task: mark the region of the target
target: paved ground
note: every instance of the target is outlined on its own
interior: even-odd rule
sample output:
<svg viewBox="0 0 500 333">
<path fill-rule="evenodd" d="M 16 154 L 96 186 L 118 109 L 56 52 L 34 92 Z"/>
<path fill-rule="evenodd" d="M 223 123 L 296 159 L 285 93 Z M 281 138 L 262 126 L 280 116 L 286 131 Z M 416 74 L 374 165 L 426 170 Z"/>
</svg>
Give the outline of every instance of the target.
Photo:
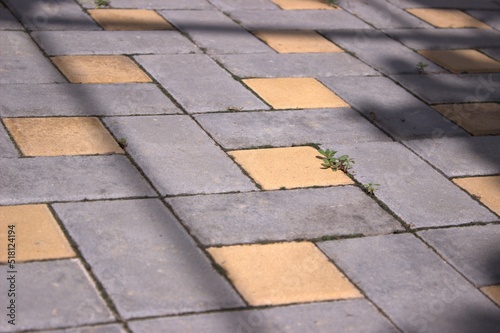
<svg viewBox="0 0 500 333">
<path fill-rule="evenodd" d="M 500 2 L 491 0 L 338 0 L 335 8 L 319 0 L 111 0 L 111 7 L 96 9 L 93 0 L 2 0 L 0 11 L 0 252 L 0 332 L 256 332 L 367 332 L 491 333 L 500 332 Z M 347 172 L 322 168 L 317 148 L 335 150 L 356 162 Z"/>
</svg>

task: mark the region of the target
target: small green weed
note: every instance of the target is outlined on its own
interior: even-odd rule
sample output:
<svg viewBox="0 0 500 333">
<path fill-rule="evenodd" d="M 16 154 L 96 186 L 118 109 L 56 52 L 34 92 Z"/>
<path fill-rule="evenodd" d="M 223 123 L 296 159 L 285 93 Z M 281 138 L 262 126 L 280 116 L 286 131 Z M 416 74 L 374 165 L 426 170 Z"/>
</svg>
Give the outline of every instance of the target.
<svg viewBox="0 0 500 333">
<path fill-rule="evenodd" d="M 123 138 L 123 137 L 119 139 L 118 142 L 120 146 L 120 147 L 125 148 L 129 145 L 128 144 L 126 138 Z"/>
<path fill-rule="evenodd" d="M 376 190 L 377 190 L 379 186 L 380 188 L 380 184 L 368 183 L 362 185 L 365 191 L 369 194 L 373 195 Z"/>
<path fill-rule="evenodd" d="M 94 3 L 96 8 L 100 8 L 109 7 L 110 5 L 110 0 L 94 0 Z"/>
<path fill-rule="evenodd" d="M 354 160 L 347 155 L 343 155 L 339 157 L 335 157 L 336 151 L 327 149 L 323 150 L 319 149 L 318 152 L 323 156 L 316 156 L 323 160 L 322 166 L 326 169 L 330 168 L 335 171 L 340 170 L 347 172 L 348 169 L 352 168 L 352 164 L 355 164 Z"/>
<path fill-rule="evenodd" d="M 425 72 L 425 68 L 428 67 L 428 64 L 422 63 L 424 62 L 419 62 L 417 65 L 417 69 L 419 73 L 423 73 Z"/>
<path fill-rule="evenodd" d="M 333 7 L 337 7 L 338 5 L 337 1 L 339 0 L 323 0 L 325 3 Z"/>
</svg>

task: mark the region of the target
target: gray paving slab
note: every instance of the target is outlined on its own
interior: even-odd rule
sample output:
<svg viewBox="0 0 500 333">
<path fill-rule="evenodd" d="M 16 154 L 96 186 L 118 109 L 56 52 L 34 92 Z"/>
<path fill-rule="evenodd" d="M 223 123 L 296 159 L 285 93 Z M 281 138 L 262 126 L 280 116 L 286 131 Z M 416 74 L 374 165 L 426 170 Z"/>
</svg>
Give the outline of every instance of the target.
<svg viewBox="0 0 500 333">
<path fill-rule="evenodd" d="M 116 324 L 108 324 L 110 325 L 89 326 L 85 326 L 76 328 L 72 328 L 57 330 L 44 331 L 40 331 L 40 333 L 126 333 L 126 331 L 120 326 Z"/>
<path fill-rule="evenodd" d="M 428 103 L 430 104 L 451 103 L 484 102 L 500 102 L 500 73 L 486 73 L 482 74 L 462 74 L 458 75 L 454 74 L 426 75 L 396 75 L 392 76 L 393 79 Z"/>
<path fill-rule="evenodd" d="M 6 307 L 9 300 L 7 296 L 10 283 L 6 278 L 15 275 L 15 300 L 16 314 L 15 325 L 8 324 L 7 317 L 0 320 L 0 331 L 5 332 L 16 332 L 28 330 L 51 329 L 62 327 L 103 323 L 114 321 L 114 317 L 103 301 L 90 278 L 79 261 L 75 259 L 66 260 L 20 263 L 16 264 L 16 273 L 8 273 L 6 265 L 0 266 L 2 277 L 0 284 L 4 302 Z"/>
<path fill-rule="evenodd" d="M 441 138 L 405 141 L 404 144 L 441 171 L 449 177 L 466 176 L 473 176 L 495 174 L 500 174 L 500 136 L 476 136 L 478 137 L 456 138 Z"/>
<path fill-rule="evenodd" d="M 400 41 L 407 46 L 416 50 L 446 49 L 463 49 L 493 47 L 496 48 L 500 47 L 500 32 L 492 29 L 473 29 L 465 28 L 463 29 L 386 29 L 383 31 L 393 38 Z"/>
<path fill-rule="evenodd" d="M 155 84 L 140 84 L 29 84 L 6 84 L 0 85 L 0 117 L 23 117 L 28 116 L 32 117 L 55 116 L 101 116 L 155 114 L 169 114 L 182 113 L 182 111 L 173 104 Z"/>
<path fill-rule="evenodd" d="M 256 186 L 251 181 L 222 150 L 189 116 L 183 116 L 145 117 L 138 116 L 134 117 L 120 117 L 106 118 L 105 122 L 116 136 L 127 138 L 127 151 L 150 179 L 162 195 L 194 194 L 199 193 L 212 193 L 255 190 Z"/>
<path fill-rule="evenodd" d="M 339 155 L 347 154 L 357 162 L 353 167 L 354 176 L 361 184 L 370 183 L 380 184 L 374 195 L 385 204 L 406 223 L 415 228 L 466 224 L 473 222 L 484 222 L 499 221 L 498 217 L 482 206 L 449 180 L 399 143 L 381 142 L 370 142 L 350 145 L 341 145 L 333 143 L 321 145 L 322 149 L 335 149 Z"/>
<path fill-rule="evenodd" d="M 6 8 L 1 8 L 0 6 L 0 30 L 22 30 L 23 28 L 21 24 L 17 21 L 10 11 Z"/>
<path fill-rule="evenodd" d="M 51 55 L 88 55 L 96 54 L 100 55 L 109 54 L 162 54 L 193 53 L 200 52 L 199 49 L 186 38 L 176 31 L 38 31 L 32 33 L 32 37 L 34 38 L 44 51 Z"/>
<path fill-rule="evenodd" d="M 209 333 L 234 332 L 331 332 L 334 326 L 336 332 L 364 332 L 369 333 L 390 332 L 397 332 L 393 325 L 378 312 L 375 307 L 365 300 L 351 300 L 334 302 L 306 304 L 245 311 L 236 311 L 197 315 L 182 317 L 161 318 L 148 320 L 128 322 L 133 333 L 143 333 L 159 331 L 167 327 L 171 330 L 177 332 L 204 332 Z"/>
<path fill-rule="evenodd" d="M 369 23 L 375 27 L 380 29 L 391 28 L 432 28 L 432 26 L 423 21 L 418 19 L 412 15 L 405 11 L 384 0 L 373 0 L 369 1 L 361 0 L 338 0 L 336 3 L 345 10 Z"/>
<path fill-rule="evenodd" d="M 161 9 L 178 9 L 203 10 L 214 9 L 207 0 L 184 0 L 180 1 L 176 0 L 113 0 L 110 4 L 112 8 L 131 8 L 160 10 Z M 94 0 L 76 0 L 85 8 L 94 8 L 95 6 Z"/>
<path fill-rule="evenodd" d="M 500 325 L 500 310 L 479 291 L 424 244 L 411 234 L 400 234 L 342 240 L 320 243 L 319 246 L 367 296 L 387 314 L 404 333 L 429 332 L 453 332 L 460 333 L 483 332 L 497 332 Z"/>
<path fill-rule="evenodd" d="M 5 3 L 21 20 L 22 24 L 29 30 L 101 30 L 99 26 L 90 18 L 74 0 L 47 0 L 43 1 L 21 0 L 6 0 Z"/>
<path fill-rule="evenodd" d="M 384 134 L 355 111 L 349 108 L 330 109 L 257 112 L 204 114 L 194 116 L 200 124 L 224 149 L 237 149 L 264 146 L 285 146 L 303 145 L 313 143 L 331 142 L 346 143 L 373 141 L 390 141 L 389 137 Z"/>
<path fill-rule="evenodd" d="M 227 69 L 236 76 L 244 78 L 247 77 L 325 77 L 348 76 L 379 75 L 378 72 L 352 56 L 346 53 L 277 54 L 273 53 L 270 54 L 242 54 L 220 55 L 213 57 Z"/>
<path fill-rule="evenodd" d="M 230 108 L 245 110 L 265 110 L 270 108 L 233 78 L 207 55 L 192 54 L 190 55 L 152 55 L 136 56 L 135 58 L 179 103 L 189 113 L 224 111 Z"/>
<path fill-rule="evenodd" d="M 377 30 L 349 30 L 345 31 L 321 31 L 325 36 L 348 51 L 353 52 L 355 56 L 376 69 L 385 74 L 412 73 L 417 73 L 418 69 L 417 64 L 421 62 L 428 64 L 426 71 L 432 73 L 448 72 L 447 71 L 429 61 L 429 60 L 398 42 L 388 37 L 384 34 Z"/>
<path fill-rule="evenodd" d="M 180 219 L 187 225 L 191 232 L 204 245 L 221 245 L 275 241 L 320 238 L 324 236 L 339 236 L 363 234 L 368 235 L 390 233 L 402 229 L 401 224 L 379 207 L 376 202 L 355 186 L 316 188 L 280 191 L 270 191 L 247 193 L 178 197 L 166 199 Z"/>
<path fill-rule="evenodd" d="M 390 2 L 402 8 L 435 8 L 458 9 L 499 9 L 500 7 L 495 1 L 489 0 L 477 0 L 473 1 L 467 0 L 453 0 L 451 3 L 450 0 L 417 0 L 419 1 L 411 0 L 387 0 Z"/>
<path fill-rule="evenodd" d="M 124 156 L 114 155 L 110 156 L 77 156 L 22 158 L 0 158 L 0 205 L 10 205 L 28 203 L 101 199 L 148 196 L 155 196 L 155 193 L 140 174 Z"/>
<path fill-rule="evenodd" d="M 493 58 L 499 61 L 500 61 L 500 48 L 484 48 L 486 49 L 481 49 L 480 51 Z"/>
<path fill-rule="evenodd" d="M 18 157 L 20 155 L 19 154 L 13 143 L 9 137 L 4 127 L 0 123 L 0 158 Z"/>
<path fill-rule="evenodd" d="M 343 10 L 280 10 L 276 11 L 272 10 L 265 10 L 257 12 L 253 10 L 236 10 L 228 13 L 230 16 L 248 30 L 256 31 L 261 30 L 307 30 L 330 29 L 366 29 L 371 27 L 354 16 Z"/>
<path fill-rule="evenodd" d="M 486 10 L 471 10 L 465 12 L 470 15 L 487 24 L 497 30 L 500 30 L 500 6 L 499 6 L 496 11 Z"/>
<path fill-rule="evenodd" d="M 455 228 L 427 230 L 417 233 L 421 237 L 439 253 L 449 263 L 468 278 L 475 286 L 479 287 L 500 284 L 500 244 L 498 240 L 500 239 L 500 225 L 488 225 L 484 226 L 475 226 Z"/>
<path fill-rule="evenodd" d="M 225 12 L 237 10 L 259 10 L 257 11 L 266 10 L 280 10 L 280 8 L 270 0 L 209 0 L 214 6 L 221 10 Z"/>
<path fill-rule="evenodd" d="M 209 54 L 255 53 L 274 53 L 274 51 L 256 37 L 248 32 L 222 13 L 217 11 L 169 10 L 171 11 L 160 11 L 160 14 L 177 27 L 181 31 L 187 34 L 199 47 L 203 49 Z"/>
<path fill-rule="evenodd" d="M 121 317 L 125 319 L 213 310 L 242 306 L 245 304 L 222 276 L 217 273 L 206 256 L 197 248 L 196 244 L 176 219 L 159 200 L 144 200 L 110 201 L 79 203 L 55 204 L 53 207 L 71 236 L 79 245 L 80 252 L 92 268 L 93 273 L 102 284 L 113 301 Z"/>
<path fill-rule="evenodd" d="M 427 105 L 419 100 L 389 79 L 384 77 L 338 77 L 336 78 L 324 78 L 320 80 L 354 108 L 362 113 L 375 124 L 392 136 L 396 139 L 425 138 L 440 136 L 453 136 L 468 135 L 467 133 Z"/>
<path fill-rule="evenodd" d="M 46 58 L 31 39 L 27 33 L 20 31 L 0 31 L 0 45 L 3 45 L 0 49 L 0 66 L 2 70 L 2 74 L 0 77 L 0 83 L 44 83 L 67 82 L 62 76 Z"/>
</svg>

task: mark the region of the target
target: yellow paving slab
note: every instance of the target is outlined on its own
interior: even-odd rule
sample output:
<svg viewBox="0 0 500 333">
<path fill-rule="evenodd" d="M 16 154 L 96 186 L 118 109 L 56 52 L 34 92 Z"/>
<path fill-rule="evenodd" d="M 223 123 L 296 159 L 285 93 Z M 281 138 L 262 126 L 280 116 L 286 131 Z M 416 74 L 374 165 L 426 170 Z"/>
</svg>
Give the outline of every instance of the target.
<svg viewBox="0 0 500 333">
<path fill-rule="evenodd" d="M 476 50 L 468 49 L 463 49 L 459 50 L 422 50 L 418 52 L 430 60 L 454 73 L 463 73 L 500 72 L 500 62 L 483 54 Z"/>
<path fill-rule="evenodd" d="M 281 8 L 285 10 L 333 10 L 338 8 L 329 4 L 328 4 L 327 0 L 271 0 Z"/>
<path fill-rule="evenodd" d="M 482 287 L 481 290 L 484 293 L 491 299 L 499 306 L 500 306 L 500 285 L 496 285 L 492 286 Z"/>
<path fill-rule="evenodd" d="M 153 10 L 139 9 L 92 9 L 88 12 L 94 20 L 106 30 L 169 30 L 173 29 L 172 25 L 161 16 Z"/>
<path fill-rule="evenodd" d="M 50 156 L 73 155 L 85 155 L 119 153 L 125 153 L 102 124 L 99 119 L 92 117 L 50 117 L 48 118 L 4 118 L 4 123 L 24 155 L 29 156 Z"/>
<path fill-rule="evenodd" d="M 350 106 L 334 93 L 314 78 L 250 78 L 242 81 L 275 109 L 291 109 L 314 108 L 325 108 L 346 107 Z"/>
<path fill-rule="evenodd" d="M 283 188 L 295 188 L 317 186 L 345 185 L 354 183 L 342 170 L 334 171 L 330 169 L 323 169 L 321 165 L 322 160 L 315 157 L 319 155 L 316 149 L 309 147 L 288 147 L 286 148 L 273 148 L 231 151 L 229 153 L 242 168 L 259 184 L 266 190 L 270 190 Z"/>
<path fill-rule="evenodd" d="M 464 189 L 471 194 L 475 196 L 485 205 L 489 208 L 496 213 L 500 215 L 500 176 L 487 176 L 485 177 L 473 177 L 459 178 L 453 179 L 453 182 Z"/>
<path fill-rule="evenodd" d="M 469 103 L 465 104 L 444 104 L 431 106 L 436 110 L 469 132 L 474 135 L 500 135 L 500 103 Z"/>
<path fill-rule="evenodd" d="M 132 83 L 151 82 L 151 80 L 132 60 L 125 56 L 121 55 L 91 55 L 87 56 L 62 56 L 50 57 L 54 63 L 70 82 L 75 83 Z"/>
<path fill-rule="evenodd" d="M 264 305 L 273 305 L 341 299 L 358 298 L 364 297 L 359 291 L 315 245 L 309 242 L 290 242 L 286 243 L 239 245 L 207 249 L 215 261 L 226 270 L 229 278 L 248 303 L 255 306 Z"/>
<path fill-rule="evenodd" d="M 277 30 L 275 31 L 259 31 L 255 32 L 256 36 L 268 44 L 273 49 L 280 53 L 326 53 L 343 52 L 343 50 L 316 32 L 314 31 L 307 31 Z"/>
<path fill-rule="evenodd" d="M 407 11 L 422 20 L 438 28 L 467 28 L 490 29 L 492 28 L 484 23 L 467 14 L 462 11 L 455 9 L 444 9 L 422 8 L 412 8 L 407 10 Z"/>
<path fill-rule="evenodd" d="M 12 243 L 15 243 L 15 258 L 16 262 L 35 260 L 55 259 L 75 257 L 75 254 L 64 234 L 57 223 L 47 205 L 39 204 L 39 205 L 0 206 L 0 236 L 3 245 L 0 254 L 0 263 L 6 263 L 8 258 L 7 247 L 9 225 L 14 225 L 15 238 Z"/>
</svg>

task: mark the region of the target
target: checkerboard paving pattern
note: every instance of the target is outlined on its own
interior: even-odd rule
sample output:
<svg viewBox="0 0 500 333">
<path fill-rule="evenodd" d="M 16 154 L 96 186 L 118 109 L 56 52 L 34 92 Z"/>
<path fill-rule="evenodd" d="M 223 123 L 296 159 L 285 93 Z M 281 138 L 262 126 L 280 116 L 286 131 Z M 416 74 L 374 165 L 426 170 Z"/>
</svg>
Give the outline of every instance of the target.
<svg viewBox="0 0 500 333">
<path fill-rule="evenodd" d="M 353 184 L 354 183 L 343 171 L 337 170 L 326 169 L 321 166 L 322 160 L 317 157 L 319 154 L 315 148 L 307 146 L 302 147 L 296 147 L 256 149 L 234 151 L 228 152 L 242 168 L 265 190 L 271 190 L 283 188 L 289 189 L 294 188 L 318 186 L 343 185 Z"/>
<path fill-rule="evenodd" d="M 345 107 L 349 105 L 317 80 L 313 78 L 252 78 L 250 79 L 244 79 L 243 82 L 259 95 L 265 101 L 271 105 L 274 109 L 287 109 L 326 108 Z"/>
<path fill-rule="evenodd" d="M 43 204 L 35 204 L 31 205 L 0 206 L 0 239 L 7 240 L 8 225 L 15 225 L 16 262 L 37 260 L 56 259 L 75 257 L 75 253 L 47 205 Z M 7 262 L 7 251 L 0 251 L 0 264 Z"/>
<path fill-rule="evenodd" d="M 92 9 L 88 12 L 94 20 L 106 30 L 171 30 L 173 29 L 172 25 L 161 16 L 153 10 L 139 9 Z"/>
<path fill-rule="evenodd" d="M 48 117 L 46 118 L 5 118 L 4 123 L 19 147 L 25 156 L 51 156 L 74 155 L 112 154 L 114 153 L 123 154 L 124 152 L 117 142 L 113 138 L 97 117 Z"/>
<path fill-rule="evenodd" d="M 363 297 L 359 291 L 327 258 L 313 243 L 306 242 L 241 245 L 208 248 L 208 252 L 214 259 L 226 272 L 229 278 L 248 303 L 255 306 L 264 305 L 273 305 L 341 299 L 359 298 Z"/>
</svg>

